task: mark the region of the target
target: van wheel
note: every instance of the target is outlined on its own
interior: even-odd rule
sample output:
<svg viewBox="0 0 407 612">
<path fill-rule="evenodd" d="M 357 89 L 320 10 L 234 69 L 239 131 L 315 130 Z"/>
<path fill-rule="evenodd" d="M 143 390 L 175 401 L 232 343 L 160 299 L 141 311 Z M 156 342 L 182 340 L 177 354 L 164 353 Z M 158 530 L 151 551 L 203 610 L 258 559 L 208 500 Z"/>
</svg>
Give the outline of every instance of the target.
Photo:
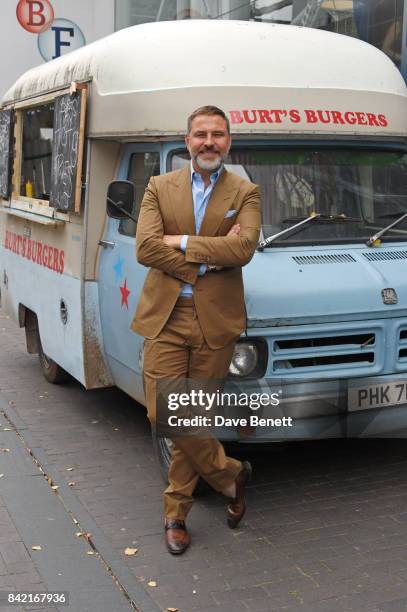
<svg viewBox="0 0 407 612">
<path fill-rule="evenodd" d="M 41 369 L 46 380 L 51 383 L 56 384 L 60 384 L 66 382 L 71 378 L 68 372 L 67 372 L 49 357 L 44 353 L 40 339 L 39 338 L 38 347 L 38 352 Z"/>
<path fill-rule="evenodd" d="M 171 451 L 172 443 L 169 438 L 161 437 L 152 432 L 153 445 L 155 449 L 163 479 L 166 484 L 168 484 L 168 473 L 171 457 Z M 200 478 L 195 488 L 194 493 L 196 495 L 206 494 L 210 488 L 206 481 Z"/>
</svg>

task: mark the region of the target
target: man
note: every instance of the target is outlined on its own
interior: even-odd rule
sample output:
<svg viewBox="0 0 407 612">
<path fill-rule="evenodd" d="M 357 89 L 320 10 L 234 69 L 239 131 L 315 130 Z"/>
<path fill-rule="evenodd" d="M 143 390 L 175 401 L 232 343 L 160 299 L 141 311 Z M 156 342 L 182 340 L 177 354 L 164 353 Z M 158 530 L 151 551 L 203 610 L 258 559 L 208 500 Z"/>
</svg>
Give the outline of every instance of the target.
<svg viewBox="0 0 407 612">
<path fill-rule="evenodd" d="M 257 186 L 227 171 L 222 165 L 231 145 L 229 121 L 222 110 L 213 106 L 205 106 L 194 111 L 188 120 L 188 131 L 185 141 L 192 163 L 181 170 L 151 178 L 141 205 L 136 237 L 138 261 L 151 268 L 147 276 L 132 325 L 133 330 L 145 337 L 144 358 L 144 379 L 148 416 L 154 428 L 156 421 L 156 388 L 158 379 L 224 379 L 227 374 L 236 341 L 245 328 L 246 318 L 241 267 L 251 260 L 257 244 L 260 228 L 260 194 Z M 192 505 L 194 488 L 200 476 L 228 498 L 227 519 L 229 527 L 235 528 L 243 516 L 246 508 L 244 491 L 251 474 L 251 465 L 226 456 L 222 444 L 215 438 L 173 437 L 173 448 L 169 474 L 169 485 L 164 494 L 166 543 L 170 553 L 177 554 L 184 552 L 191 541 L 185 525 L 185 519 Z"/>
</svg>

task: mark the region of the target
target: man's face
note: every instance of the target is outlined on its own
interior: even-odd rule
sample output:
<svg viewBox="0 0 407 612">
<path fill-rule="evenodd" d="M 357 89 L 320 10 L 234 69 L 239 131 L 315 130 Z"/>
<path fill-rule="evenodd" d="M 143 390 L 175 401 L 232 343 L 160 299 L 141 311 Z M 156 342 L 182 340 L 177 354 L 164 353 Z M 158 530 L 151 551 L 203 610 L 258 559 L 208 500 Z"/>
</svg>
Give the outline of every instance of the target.
<svg viewBox="0 0 407 612">
<path fill-rule="evenodd" d="M 226 122 L 220 115 L 199 115 L 193 119 L 190 132 L 185 138 L 185 142 L 192 159 L 197 170 L 201 170 L 213 172 L 219 168 L 227 156 L 231 145 L 231 138 L 227 130 Z"/>
</svg>

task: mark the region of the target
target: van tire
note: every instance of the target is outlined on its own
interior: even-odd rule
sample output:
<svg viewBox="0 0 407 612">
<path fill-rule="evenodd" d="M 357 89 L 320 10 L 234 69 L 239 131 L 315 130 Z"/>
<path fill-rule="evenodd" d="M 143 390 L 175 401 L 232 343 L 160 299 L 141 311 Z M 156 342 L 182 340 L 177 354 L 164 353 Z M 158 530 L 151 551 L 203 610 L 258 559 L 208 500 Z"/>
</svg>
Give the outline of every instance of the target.
<svg viewBox="0 0 407 612">
<path fill-rule="evenodd" d="M 154 449 L 155 449 L 160 468 L 161 474 L 165 483 L 168 484 L 168 473 L 171 457 L 171 441 L 167 438 L 159 436 L 152 430 L 152 437 Z M 200 478 L 195 488 L 194 493 L 196 495 L 206 494 L 210 488 L 208 484 L 201 478 Z"/>
<path fill-rule="evenodd" d="M 42 372 L 44 376 L 47 381 L 53 384 L 61 384 L 66 382 L 70 380 L 70 376 L 68 372 L 67 372 L 49 357 L 45 354 L 42 347 L 41 341 L 39 338 L 38 352 L 39 360 Z"/>
</svg>

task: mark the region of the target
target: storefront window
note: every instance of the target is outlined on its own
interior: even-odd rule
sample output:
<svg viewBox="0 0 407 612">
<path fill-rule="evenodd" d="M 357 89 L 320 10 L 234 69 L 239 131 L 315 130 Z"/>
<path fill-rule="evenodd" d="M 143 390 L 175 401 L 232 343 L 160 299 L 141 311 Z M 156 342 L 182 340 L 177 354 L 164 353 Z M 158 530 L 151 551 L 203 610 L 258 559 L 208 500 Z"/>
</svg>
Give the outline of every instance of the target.
<svg viewBox="0 0 407 612">
<path fill-rule="evenodd" d="M 50 193 L 51 167 L 54 112 L 54 104 L 47 104 L 32 108 L 22 111 L 23 125 L 22 162 L 20 189 L 20 195 L 36 198 L 49 201 Z"/>
<path fill-rule="evenodd" d="M 116 30 L 133 25 L 149 22 L 173 20 L 194 19 L 239 19 L 248 20 L 253 18 L 253 2 L 244 3 L 240 0 L 116 0 Z"/>
<path fill-rule="evenodd" d="M 255 0 L 244 2 L 240 0 L 116 0 L 116 30 L 129 26 L 148 22 L 187 19 L 236 19 L 270 23 L 290 24 L 327 30 L 359 38 L 381 49 L 400 67 L 404 0 Z"/>
</svg>

